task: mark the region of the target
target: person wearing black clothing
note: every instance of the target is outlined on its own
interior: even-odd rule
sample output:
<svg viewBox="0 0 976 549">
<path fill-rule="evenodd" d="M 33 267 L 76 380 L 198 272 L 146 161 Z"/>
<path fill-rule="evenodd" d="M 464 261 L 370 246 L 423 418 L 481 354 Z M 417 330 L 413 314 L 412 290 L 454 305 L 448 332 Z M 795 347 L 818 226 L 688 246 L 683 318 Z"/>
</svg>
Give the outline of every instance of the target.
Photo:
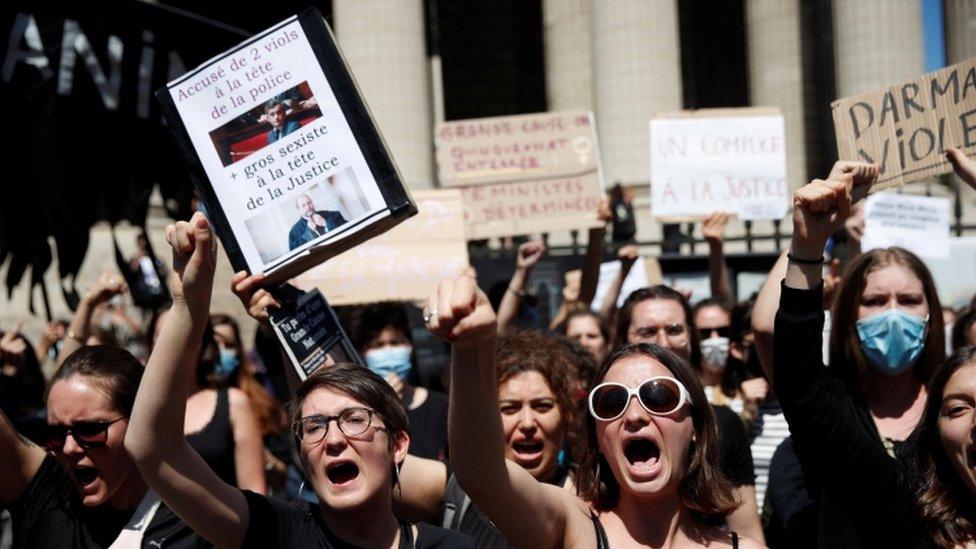
<svg viewBox="0 0 976 549">
<path fill-rule="evenodd" d="M 883 439 L 878 430 L 896 433 L 889 420 L 901 417 L 912 429 L 925 399 L 924 382 L 941 361 L 944 345 L 941 310 L 929 273 L 916 257 L 901 249 L 875 250 L 855 260 L 841 284 L 834 316 L 830 370 L 824 367 L 822 358 L 823 300 L 821 255 L 827 238 L 843 224 L 855 198 L 864 195 L 877 176 L 877 166 L 851 163 L 826 181 L 816 180 L 796 192 L 791 251 L 774 327 L 773 382 L 792 434 L 796 453 L 810 490 L 818 496 L 819 514 L 815 536 L 817 547 L 910 546 L 920 539 L 911 477 L 900 459 L 905 456 L 890 438 Z M 879 388 L 901 387 L 909 399 L 891 391 L 879 393 Z"/>
<path fill-rule="evenodd" d="M 317 370 L 298 386 L 291 421 L 307 481 L 321 503 L 316 506 L 301 504 L 278 504 L 265 496 L 237 489 L 218 478 L 182 437 L 185 408 L 182 403 L 190 384 L 185 371 L 196 359 L 209 312 L 216 258 L 216 240 L 205 217 L 197 212 L 189 223 L 181 222 L 167 227 L 167 237 L 173 249 L 174 302 L 146 368 L 144 387 L 138 392 L 125 445 L 149 486 L 199 534 L 220 547 L 358 547 L 381 548 L 414 547 L 474 547 L 469 538 L 432 527 L 409 526 L 394 514 L 393 503 L 399 480 L 399 471 L 410 443 L 406 413 L 395 391 L 380 377 L 359 365 L 342 363 Z"/>
<path fill-rule="evenodd" d="M 144 368 L 127 350 L 106 346 L 87 346 L 72 353 L 54 375 L 48 397 L 48 426 L 45 433 L 46 452 L 16 432 L 4 414 L 0 414 L 0 501 L 12 515 L 13 547 L 103 548 L 126 536 L 145 549 L 165 540 L 166 547 L 186 548 L 210 546 L 166 507 L 153 498 L 123 447 L 123 441 L 133 400 Z M 142 530 L 135 529 L 133 524 L 146 517 L 150 518 Z"/>
</svg>

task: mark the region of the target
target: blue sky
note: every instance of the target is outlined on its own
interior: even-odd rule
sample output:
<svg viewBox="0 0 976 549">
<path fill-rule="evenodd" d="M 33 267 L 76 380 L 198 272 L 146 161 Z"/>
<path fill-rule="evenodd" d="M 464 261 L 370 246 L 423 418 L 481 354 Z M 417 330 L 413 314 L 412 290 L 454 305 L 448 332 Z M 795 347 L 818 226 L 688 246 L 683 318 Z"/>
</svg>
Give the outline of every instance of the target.
<svg viewBox="0 0 976 549">
<path fill-rule="evenodd" d="M 923 36 L 925 52 L 925 71 L 929 72 L 944 67 L 946 63 L 945 56 L 945 47 L 943 17 L 943 0 L 918 0 L 922 2 L 923 26 Z"/>
</svg>

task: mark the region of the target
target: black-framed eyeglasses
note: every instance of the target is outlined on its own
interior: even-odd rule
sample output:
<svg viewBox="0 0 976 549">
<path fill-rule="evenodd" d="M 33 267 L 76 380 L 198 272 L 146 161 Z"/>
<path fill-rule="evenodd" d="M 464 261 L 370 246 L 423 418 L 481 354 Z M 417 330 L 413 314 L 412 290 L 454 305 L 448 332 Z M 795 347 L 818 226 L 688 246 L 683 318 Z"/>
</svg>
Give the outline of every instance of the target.
<svg viewBox="0 0 976 549">
<path fill-rule="evenodd" d="M 50 424 L 46 426 L 45 446 L 50 450 L 57 450 L 62 448 L 69 434 L 73 437 L 79 446 L 86 449 L 103 446 L 107 443 L 109 427 L 116 422 L 128 419 L 124 416 L 113 420 L 81 421 L 70 425 Z"/>
<path fill-rule="evenodd" d="M 343 410 L 336 416 L 313 415 L 304 417 L 295 422 L 293 426 L 293 432 L 300 442 L 307 444 L 315 444 L 324 439 L 328 431 L 329 425 L 334 419 L 340 431 L 345 436 L 350 437 L 363 434 L 370 426 L 375 411 L 370 408 L 354 407 Z"/>
<path fill-rule="evenodd" d="M 702 340 L 712 338 L 713 331 L 718 337 L 729 338 L 731 333 L 731 326 L 721 326 L 723 327 L 707 328 L 698 328 L 699 335 Z"/>
</svg>

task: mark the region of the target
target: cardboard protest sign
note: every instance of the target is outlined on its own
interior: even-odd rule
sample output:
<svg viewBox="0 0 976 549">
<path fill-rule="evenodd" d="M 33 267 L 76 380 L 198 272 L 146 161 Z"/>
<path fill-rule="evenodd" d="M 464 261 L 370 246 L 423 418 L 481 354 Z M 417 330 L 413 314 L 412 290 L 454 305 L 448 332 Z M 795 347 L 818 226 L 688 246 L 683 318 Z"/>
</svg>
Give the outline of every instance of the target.
<svg viewBox="0 0 976 549">
<path fill-rule="evenodd" d="M 744 108 L 740 109 L 707 109 L 654 115 L 650 123 L 650 170 L 653 217 L 662 220 L 693 220 L 703 218 L 713 211 L 730 212 L 742 219 L 781 219 L 788 210 L 789 189 L 786 171 L 786 153 L 783 117 L 776 108 Z"/>
<path fill-rule="evenodd" d="M 930 197 L 891 193 L 876 193 L 867 198 L 864 206 L 865 226 L 861 244 L 863 251 L 879 248 L 897 246 L 904 248 L 924 258 L 943 259 L 949 257 L 950 217 L 950 201 L 946 198 Z"/>
<path fill-rule="evenodd" d="M 591 114 L 583 111 L 559 112 L 455 121 L 440 123 L 434 131 L 439 179 L 444 186 L 462 187 L 468 238 L 472 239 L 599 226 L 596 211 L 603 194 L 599 168 L 599 152 Z"/>
<path fill-rule="evenodd" d="M 292 284 L 303 289 L 319 288 L 329 293 L 330 302 L 335 305 L 359 304 L 384 300 L 411 301 L 425 299 L 444 277 L 457 277 L 468 264 L 467 246 L 462 215 L 461 192 L 457 189 L 416 191 L 414 195 L 419 213 L 399 226 L 300 275 L 292 280 Z"/>
<path fill-rule="evenodd" d="M 875 188 L 898 186 L 950 172 L 951 168 L 943 153 L 947 146 L 957 146 L 969 155 L 976 153 L 976 57 L 884 89 L 836 100 L 831 105 L 840 159 L 872 162 L 880 165 L 881 172 Z"/>
<path fill-rule="evenodd" d="M 304 380 L 318 368 L 342 362 L 363 364 L 341 326 L 334 312 L 320 292 L 316 289 L 309 292 L 303 292 L 286 284 L 271 291 L 281 306 L 270 311 L 270 322 L 283 348 L 291 360 L 300 380 Z"/>
<path fill-rule="evenodd" d="M 305 10 L 197 67 L 157 92 L 167 121 L 188 160 L 207 213 L 235 269 L 266 274 L 269 284 L 287 279 L 391 227 L 416 212 L 388 152 L 323 19 L 317 10 Z"/>
</svg>

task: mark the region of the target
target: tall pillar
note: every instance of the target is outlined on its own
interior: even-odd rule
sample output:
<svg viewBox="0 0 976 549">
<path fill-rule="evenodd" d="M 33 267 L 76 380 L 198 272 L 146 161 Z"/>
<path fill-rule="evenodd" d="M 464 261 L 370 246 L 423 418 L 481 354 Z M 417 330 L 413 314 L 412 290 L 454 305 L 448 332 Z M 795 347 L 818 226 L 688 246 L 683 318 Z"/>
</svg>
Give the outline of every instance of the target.
<svg viewBox="0 0 976 549">
<path fill-rule="evenodd" d="M 784 116 L 787 160 L 787 175 L 791 189 L 795 190 L 808 181 L 806 161 L 806 139 L 804 113 L 804 94 L 801 31 L 801 11 L 800 0 L 747 0 L 745 4 L 751 102 L 755 106 L 778 106 Z"/>
<path fill-rule="evenodd" d="M 546 79 L 548 110 L 553 111 L 576 109 L 593 110 L 593 48 L 591 18 L 591 8 L 592 0 L 544 0 L 542 4 L 545 47 Z"/>
<path fill-rule="evenodd" d="M 944 0 L 945 37 L 946 41 L 946 59 L 948 64 L 954 64 L 976 56 L 976 5 L 970 0 Z M 962 205 L 963 222 L 969 226 L 976 222 L 976 192 L 967 184 L 957 177 L 953 176 L 954 184 L 960 191 L 960 197 Z"/>
<path fill-rule="evenodd" d="M 332 5 L 336 32 L 340 47 L 406 183 L 412 189 L 432 188 L 434 184 L 429 69 L 426 55 L 424 10 L 421 0 L 333 0 Z"/>
<path fill-rule="evenodd" d="M 683 104 L 681 78 L 677 0 L 612 0 L 592 3 L 594 54 L 595 107 L 605 179 L 608 185 L 618 182 L 628 185 L 646 184 L 649 180 L 649 122 L 653 112 L 679 110 Z"/>
<path fill-rule="evenodd" d="M 894 83 L 920 76 L 924 71 L 924 58 L 921 5 L 920 0 L 833 0 L 836 76 L 838 98 L 882 88 Z"/>
</svg>

